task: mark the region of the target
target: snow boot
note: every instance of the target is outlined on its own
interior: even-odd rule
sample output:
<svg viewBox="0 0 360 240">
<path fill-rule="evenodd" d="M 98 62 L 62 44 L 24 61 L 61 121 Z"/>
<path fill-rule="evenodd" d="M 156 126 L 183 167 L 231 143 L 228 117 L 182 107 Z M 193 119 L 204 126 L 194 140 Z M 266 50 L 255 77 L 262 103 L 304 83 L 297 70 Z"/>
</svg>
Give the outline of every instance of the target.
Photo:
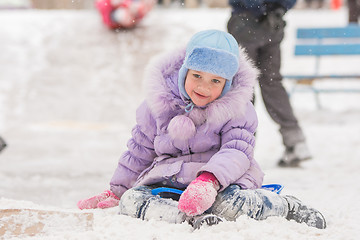
<svg viewBox="0 0 360 240">
<path fill-rule="evenodd" d="M 311 158 L 311 155 L 309 150 L 305 142 L 300 142 L 295 145 L 290 147 L 286 147 L 285 151 L 283 155 L 278 164 L 281 167 L 299 167 L 300 163 Z"/>
<path fill-rule="evenodd" d="M 188 223 L 195 229 L 199 229 L 204 226 L 206 225 L 209 226 L 215 225 L 221 222 L 223 222 L 223 219 L 215 215 L 211 214 L 205 214 L 201 215 L 192 217 L 188 220 Z"/>
<path fill-rule="evenodd" d="M 288 204 L 288 212 L 286 218 L 288 220 L 294 220 L 299 223 L 305 223 L 309 226 L 314 227 L 320 229 L 325 229 L 326 227 L 326 222 L 324 216 L 318 211 L 316 209 L 310 208 L 302 203 L 300 200 L 292 196 L 284 196 L 284 197 Z"/>
</svg>

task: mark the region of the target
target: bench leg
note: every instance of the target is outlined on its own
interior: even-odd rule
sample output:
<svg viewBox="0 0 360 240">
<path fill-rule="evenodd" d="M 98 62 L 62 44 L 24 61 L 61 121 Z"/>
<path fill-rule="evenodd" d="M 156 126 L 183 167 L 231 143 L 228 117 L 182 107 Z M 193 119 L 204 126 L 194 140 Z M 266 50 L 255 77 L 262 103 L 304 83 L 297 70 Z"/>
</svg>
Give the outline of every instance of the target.
<svg viewBox="0 0 360 240">
<path fill-rule="evenodd" d="M 319 110 L 323 108 L 322 107 L 320 100 L 319 94 L 320 92 L 310 84 L 307 89 L 308 91 L 312 91 L 313 92 L 316 104 L 316 108 Z M 291 98 L 291 97 L 297 90 L 297 84 L 299 83 L 295 83 L 291 89 L 288 93 L 289 98 Z"/>
<path fill-rule="evenodd" d="M 313 87 L 313 91 L 315 96 L 316 105 L 318 110 L 321 110 L 322 108 L 319 96 L 319 92 L 315 89 Z"/>
</svg>

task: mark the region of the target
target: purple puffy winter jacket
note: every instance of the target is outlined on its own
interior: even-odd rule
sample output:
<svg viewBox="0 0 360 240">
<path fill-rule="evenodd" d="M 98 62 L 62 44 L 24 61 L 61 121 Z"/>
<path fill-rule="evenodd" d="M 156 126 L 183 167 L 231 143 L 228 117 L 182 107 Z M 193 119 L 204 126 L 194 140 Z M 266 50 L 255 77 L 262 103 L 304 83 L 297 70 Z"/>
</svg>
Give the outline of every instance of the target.
<svg viewBox="0 0 360 240">
<path fill-rule="evenodd" d="M 222 97 L 201 108 L 197 107 L 187 114 L 184 110 L 187 104 L 182 98 L 178 88 L 178 72 L 184 60 L 186 50 L 182 49 L 163 56 L 152 62 L 147 69 L 145 80 L 147 95 L 146 99 L 137 110 L 137 123 L 132 132 L 132 137 L 128 142 L 128 149 L 121 157 L 110 183 L 111 189 L 119 198 L 127 189 L 141 185 L 147 185 L 167 181 L 173 181 L 186 186 L 203 171 L 212 172 L 221 184 L 220 192 L 231 184 L 238 184 L 244 189 L 252 189 L 261 187 L 264 175 L 253 156 L 255 141 L 254 133 L 257 127 L 257 116 L 251 101 L 254 84 L 259 73 L 248 60 L 244 52 L 240 51 L 239 69 L 233 80 L 231 89 Z"/>
</svg>

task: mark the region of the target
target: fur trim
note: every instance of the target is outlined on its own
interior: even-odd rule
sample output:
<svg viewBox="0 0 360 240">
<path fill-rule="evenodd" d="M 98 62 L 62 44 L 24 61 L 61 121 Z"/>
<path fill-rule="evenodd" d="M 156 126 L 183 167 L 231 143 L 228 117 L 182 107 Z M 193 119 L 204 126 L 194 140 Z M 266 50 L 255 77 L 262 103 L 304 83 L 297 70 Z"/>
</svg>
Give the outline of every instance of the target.
<svg viewBox="0 0 360 240">
<path fill-rule="evenodd" d="M 206 121 L 211 124 L 221 124 L 233 118 L 244 116 L 247 103 L 252 100 L 255 82 L 259 73 L 247 56 L 243 49 L 240 48 L 239 69 L 234 76 L 231 89 L 223 96 L 210 103 L 204 108 L 195 107 L 187 116 L 192 119 L 196 126 Z M 186 105 L 179 92 L 178 85 L 178 72 L 183 63 L 185 55 L 185 48 L 158 57 L 151 62 L 146 70 L 145 83 L 147 94 L 146 100 L 152 113 L 155 118 L 162 116 L 168 112 L 179 110 L 180 107 L 184 108 Z"/>
<path fill-rule="evenodd" d="M 176 82 L 176 87 L 174 94 L 172 91 L 173 89 L 169 86 L 172 82 L 170 78 L 175 78 L 176 74 L 176 81 L 178 72 L 183 63 L 185 55 L 185 50 L 177 50 L 170 53 L 160 55 L 154 58 L 147 67 L 145 71 L 145 83 L 144 83 L 146 95 L 146 100 L 154 116 L 159 116 L 162 112 L 166 112 L 175 110 L 179 105 L 184 105 L 183 101 L 180 96 Z"/>
<path fill-rule="evenodd" d="M 189 55 L 185 62 L 185 66 L 187 69 L 191 69 L 199 71 L 203 71 L 217 75 L 222 77 L 231 81 L 233 77 L 237 71 L 238 67 L 238 61 L 237 57 L 233 54 L 226 51 L 217 49 L 203 47 L 201 48 L 195 48 Z"/>
</svg>

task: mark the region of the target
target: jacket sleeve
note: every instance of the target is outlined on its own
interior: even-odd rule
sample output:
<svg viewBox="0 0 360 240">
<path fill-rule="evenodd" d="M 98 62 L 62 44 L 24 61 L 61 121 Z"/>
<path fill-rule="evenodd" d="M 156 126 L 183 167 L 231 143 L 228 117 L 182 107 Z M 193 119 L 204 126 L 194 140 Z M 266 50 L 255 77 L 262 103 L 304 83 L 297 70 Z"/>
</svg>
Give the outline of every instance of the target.
<svg viewBox="0 0 360 240">
<path fill-rule="evenodd" d="M 238 6 L 247 9 L 255 9 L 262 5 L 264 2 L 264 0 L 251 0 L 253 1 L 245 0 L 229 0 L 229 4 L 232 6 Z"/>
<path fill-rule="evenodd" d="M 146 103 L 144 102 L 137 110 L 136 114 L 137 124 L 132 130 L 132 136 L 128 142 L 127 145 L 128 150 L 120 157 L 117 167 L 110 182 L 110 190 L 120 198 L 127 189 L 131 188 L 137 179 L 141 172 L 151 164 L 156 156 L 154 149 L 154 140 L 156 132 L 156 124 Z"/>
<path fill-rule="evenodd" d="M 247 108 L 246 115 L 241 120 L 235 119 L 228 122 L 222 129 L 221 136 L 222 141 L 220 150 L 215 154 L 212 157 L 207 164 L 200 169 L 199 173 L 206 171 L 213 173 L 218 180 L 221 186 L 220 192 L 231 184 L 238 183 L 242 188 L 249 189 L 259 188 L 262 183 L 264 175 L 254 158 L 255 135 L 254 135 L 258 122 L 255 110 L 252 104 L 250 102 Z"/>
<path fill-rule="evenodd" d="M 293 7 L 295 5 L 296 1 L 297 0 L 267 0 L 266 2 L 271 4 L 272 3 L 277 4 L 284 8 L 287 11 Z"/>
<path fill-rule="evenodd" d="M 247 11 L 251 12 L 255 15 L 259 16 L 264 14 L 266 10 L 266 7 L 264 3 L 264 0 L 254 0 L 250 1 L 246 0 L 229 0 L 229 4 L 233 9 L 236 12 L 240 12 Z"/>
<path fill-rule="evenodd" d="M 271 9 L 271 12 L 274 8 L 274 6 L 282 7 L 283 8 L 287 11 L 292 8 L 295 4 L 297 0 L 251 0 L 253 1 L 245 0 L 229 0 L 229 5 L 230 5 L 235 9 L 239 9 L 251 11 L 257 13 L 258 13 L 259 16 L 261 12 L 263 14 Z"/>
</svg>

